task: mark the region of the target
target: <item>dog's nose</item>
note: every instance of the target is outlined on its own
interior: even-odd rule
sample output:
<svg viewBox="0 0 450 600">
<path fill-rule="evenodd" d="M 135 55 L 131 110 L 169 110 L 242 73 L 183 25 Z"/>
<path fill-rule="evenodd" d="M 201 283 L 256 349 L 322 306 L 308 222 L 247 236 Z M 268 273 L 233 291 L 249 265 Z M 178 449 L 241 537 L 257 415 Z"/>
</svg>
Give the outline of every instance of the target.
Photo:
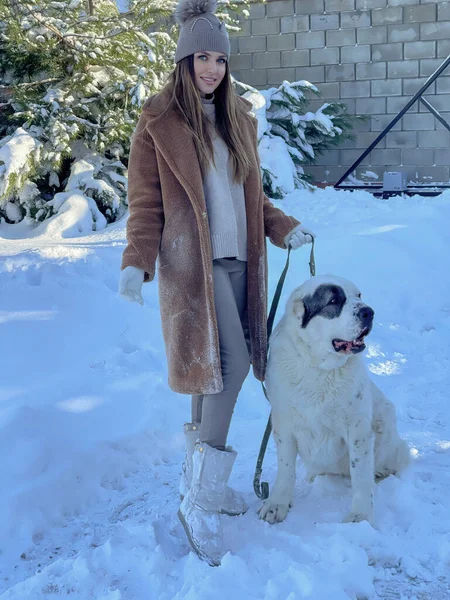
<svg viewBox="0 0 450 600">
<path fill-rule="evenodd" d="M 367 326 L 367 327 L 372 325 L 373 320 L 374 316 L 374 310 L 369 306 L 364 306 L 359 309 L 359 310 L 357 314 L 358 319 L 361 321 L 362 325 Z"/>
</svg>

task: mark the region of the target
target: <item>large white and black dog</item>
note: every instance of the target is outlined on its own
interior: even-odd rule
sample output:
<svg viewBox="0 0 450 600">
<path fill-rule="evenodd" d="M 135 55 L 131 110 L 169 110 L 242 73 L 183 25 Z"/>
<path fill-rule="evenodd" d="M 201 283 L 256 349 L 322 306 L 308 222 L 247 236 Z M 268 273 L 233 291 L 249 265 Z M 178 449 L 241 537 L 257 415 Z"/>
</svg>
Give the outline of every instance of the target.
<svg viewBox="0 0 450 600">
<path fill-rule="evenodd" d="M 260 517 L 271 523 L 282 521 L 286 516 L 292 501 L 295 478 L 295 466 L 297 453 L 301 456 L 310 479 L 322 474 L 350 475 L 352 487 L 352 510 L 345 520 L 355 522 L 367 520 L 373 524 L 373 505 L 375 478 L 397 473 L 409 464 L 409 452 L 406 442 L 400 439 L 397 431 L 395 408 L 369 378 L 361 353 L 365 349 L 364 338 L 371 330 L 375 311 L 362 301 L 360 292 L 352 282 L 333 276 L 317 276 L 308 280 L 291 294 L 284 315 L 271 336 L 266 379 L 267 392 L 272 408 L 272 423 L 278 458 L 278 471 L 276 481 L 269 497 L 260 509 Z"/>
</svg>

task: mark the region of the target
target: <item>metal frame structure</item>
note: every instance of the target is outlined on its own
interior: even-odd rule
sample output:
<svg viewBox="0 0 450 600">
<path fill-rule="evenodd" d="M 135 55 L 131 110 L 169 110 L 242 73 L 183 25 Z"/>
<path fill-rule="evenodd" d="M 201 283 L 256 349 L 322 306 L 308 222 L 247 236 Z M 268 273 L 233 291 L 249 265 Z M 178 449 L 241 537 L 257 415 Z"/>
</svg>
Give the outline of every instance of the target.
<svg viewBox="0 0 450 600">
<path fill-rule="evenodd" d="M 342 183 L 359 165 L 373 149 L 387 134 L 411 107 L 416 101 L 420 101 L 449 132 L 450 126 L 447 122 L 440 114 L 427 100 L 422 97 L 425 92 L 432 84 L 450 64 L 450 54 L 440 66 L 427 80 L 414 96 L 410 99 L 402 110 L 393 119 L 345 173 L 333 187 L 338 190 L 355 190 L 360 189 L 372 192 L 374 195 L 386 197 L 400 193 L 411 195 L 418 194 L 426 196 L 435 196 L 440 194 L 445 189 L 450 189 L 450 184 L 439 184 L 431 186 L 421 185 L 407 186 L 406 190 L 402 192 L 387 192 L 383 190 L 383 184 L 379 183 L 356 185 L 344 184 Z"/>
</svg>

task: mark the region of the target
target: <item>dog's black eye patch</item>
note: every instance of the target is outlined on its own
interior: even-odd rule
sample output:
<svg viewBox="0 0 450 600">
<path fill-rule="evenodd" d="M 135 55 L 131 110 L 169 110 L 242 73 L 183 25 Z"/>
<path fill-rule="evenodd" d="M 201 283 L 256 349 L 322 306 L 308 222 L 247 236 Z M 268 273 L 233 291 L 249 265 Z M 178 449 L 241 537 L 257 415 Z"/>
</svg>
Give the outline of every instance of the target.
<svg viewBox="0 0 450 600">
<path fill-rule="evenodd" d="M 344 290 L 339 286 L 331 284 L 322 284 L 316 289 L 314 293 L 303 298 L 303 302 L 305 310 L 302 321 L 302 327 L 305 328 L 313 317 L 320 315 L 325 318 L 330 319 L 336 318 L 340 316 L 343 307 L 346 301 L 346 296 Z"/>
</svg>

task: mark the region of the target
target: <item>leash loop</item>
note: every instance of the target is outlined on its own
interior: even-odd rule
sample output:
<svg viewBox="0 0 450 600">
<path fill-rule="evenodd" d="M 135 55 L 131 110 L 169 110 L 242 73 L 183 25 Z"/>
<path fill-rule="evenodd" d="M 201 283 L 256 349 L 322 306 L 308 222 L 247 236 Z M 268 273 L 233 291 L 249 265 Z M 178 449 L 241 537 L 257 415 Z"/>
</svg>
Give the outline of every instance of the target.
<svg viewBox="0 0 450 600">
<path fill-rule="evenodd" d="M 311 247 L 309 264 L 310 272 L 311 277 L 315 276 L 316 272 L 315 261 L 314 251 L 314 247 L 315 241 L 313 236 L 312 238 Z"/>
<path fill-rule="evenodd" d="M 270 435 L 272 430 L 271 413 L 270 413 L 261 444 L 254 475 L 253 486 L 256 496 L 260 499 L 264 500 L 268 498 L 269 494 L 269 484 L 266 482 L 261 482 L 262 467 L 265 454 Z M 288 253 L 285 266 L 279 279 L 270 309 L 267 324 L 267 348 L 269 348 L 270 337 L 272 330 L 275 317 L 286 276 L 288 271 L 290 258 L 291 246 L 288 246 Z M 312 237 L 310 256 L 309 263 L 310 275 L 315 276 L 316 271 L 315 267 L 314 244 L 314 237 Z M 261 382 L 262 387 L 265 397 L 269 401 L 265 385 Z"/>
</svg>

